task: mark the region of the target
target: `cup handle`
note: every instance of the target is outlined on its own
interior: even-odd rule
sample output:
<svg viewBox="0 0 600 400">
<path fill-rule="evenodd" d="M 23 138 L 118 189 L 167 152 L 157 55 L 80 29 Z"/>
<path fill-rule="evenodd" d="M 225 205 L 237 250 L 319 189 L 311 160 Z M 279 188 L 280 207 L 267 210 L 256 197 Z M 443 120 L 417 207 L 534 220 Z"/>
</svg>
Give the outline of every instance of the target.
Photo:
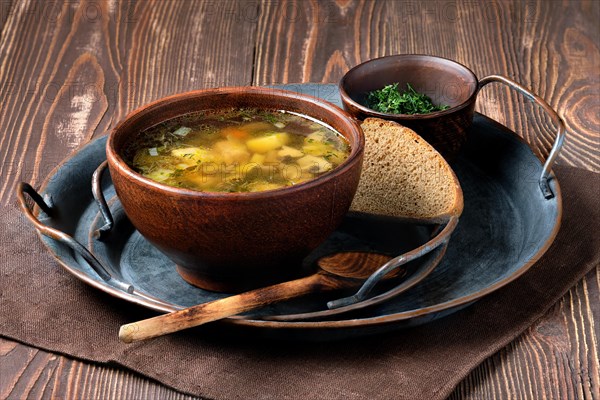
<svg viewBox="0 0 600 400">
<path fill-rule="evenodd" d="M 491 75 L 483 78 L 479 81 L 478 90 L 482 89 L 486 85 L 493 82 L 501 83 L 518 92 L 534 102 L 544 110 L 557 128 L 556 137 L 551 150 L 543 166 L 543 170 L 539 179 L 539 185 L 543 195 L 547 199 L 553 198 L 554 194 L 551 189 L 548 182 L 550 178 L 551 169 L 561 149 L 565 139 L 566 134 L 566 130 L 564 122 L 554 109 L 543 99 L 518 83 L 506 77 L 497 75 Z"/>
<path fill-rule="evenodd" d="M 29 184 L 21 181 L 16 188 L 17 196 L 21 210 L 25 216 L 36 228 L 42 235 L 54 239 L 66 245 L 86 260 L 102 280 L 115 287 L 130 294 L 135 292 L 133 286 L 114 278 L 96 257 L 84 246 L 71 236 L 59 230 L 44 224 L 35 216 L 25 200 L 26 193 L 40 208 L 47 216 L 52 217 L 54 208 L 46 202 L 42 196 Z"/>
</svg>

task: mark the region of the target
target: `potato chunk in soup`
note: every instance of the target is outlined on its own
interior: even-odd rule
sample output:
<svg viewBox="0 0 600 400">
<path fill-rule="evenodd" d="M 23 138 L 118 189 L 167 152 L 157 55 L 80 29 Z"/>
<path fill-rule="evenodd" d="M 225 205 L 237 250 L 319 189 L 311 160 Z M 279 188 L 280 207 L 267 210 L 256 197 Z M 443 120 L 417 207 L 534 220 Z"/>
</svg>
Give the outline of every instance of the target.
<svg viewBox="0 0 600 400">
<path fill-rule="evenodd" d="M 231 109 L 231 110 L 190 114 L 166 121 L 143 132 L 129 145 L 123 155 L 129 166 L 144 176 L 167 185 L 207 192 L 250 192 L 272 190 L 294 185 L 313 179 L 335 168 L 347 159 L 351 149 L 344 137 L 326 125 L 293 113 L 252 109 Z"/>
</svg>

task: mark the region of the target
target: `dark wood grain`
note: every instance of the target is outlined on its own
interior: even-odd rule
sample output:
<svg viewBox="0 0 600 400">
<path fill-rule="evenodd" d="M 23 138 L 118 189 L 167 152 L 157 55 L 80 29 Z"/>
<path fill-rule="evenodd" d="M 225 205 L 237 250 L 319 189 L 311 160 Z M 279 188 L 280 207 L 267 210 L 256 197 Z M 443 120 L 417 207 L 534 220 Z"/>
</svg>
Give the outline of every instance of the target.
<svg viewBox="0 0 600 400">
<path fill-rule="evenodd" d="M 432 54 L 454 59 L 470 67 L 480 78 L 490 74 L 506 75 L 541 95 L 566 119 L 569 138 L 559 159 L 560 163 L 600 171 L 600 117 L 598 110 L 600 43 L 596 20 L 600 17 L 600 1 L 574 2 L 543 1 L 533 2 L 419 2 L 385 1 L 291 2 L 280 1 L 262 10 L 258 26 L 258 41 L 254 84 L 298 82 L 337 82 L 348 68 L 371 58 L 400 53 L 415 53 Z M 540 154 L 546 155 L 553 141 L 554 132 L 548 120 L 537 107 L 502 87 L 491 86 L 482 91 L 477 110 L 510 127 L 527 139 Z"/>
<path fill-rule="evenodd" d="M 336 82 L 350 67 L 372 57 L 397 53 L 428 53 L 452 58 L 472 68 L 481 77 L 493 73 L 506 75 L 533 89 L 555 107 L 566 121 L 570 137 L 558 162 L 600 171 L 600 77 L 598 73 L 600 65 L 600 1 L 501 1 L 495 2 L 413 1 L 232 1 L 228 2 L 148 1 L 115 1 L 49 2 L 0 0 L 0 203 L 12 207 L 12 186 L 21 179 L 38 184 L 63 157 L 95 135 L 100 135 L 137 106 L 165 95 L 201 87 L 292 82 Z M 600 324 L 600 269 L 596 268 L 541 319 L 515 341 L 479 366 L 456 389 L 451 399 L 600 398 L 598 328 Z M 118 399 L 122 398 L 173 399 L 190 398 L 133 373 L 45 352 L 5 339 L 0 339 L 0 398 Z M 478 110 L 516 130 L 542 154 L 547 154 L 554 134 L 545 116 L 530 103 L 501 87 L 486 87 L 478 102 Z"/>
<path fill-rule="evenodd" d="M 246 12 L 246 7 L 255 7 L 255 3 L 237 2 L 201 2 L 192 7 L 185 1 L 125 2 L 33 2 L 17 3 L 10 8 L 2 40 L 2 57 L 0 68 L 2 107 L 0 114 L 4 134 L 0 139 L 0 172 L 4 178 L 0 184 L 0 202 L 7 204 L 11 195 L 11 189 L 18 180 L 26 180 L 36 184 L 70 152 L 96 134 L 101 134 L 138 106 L 169 94 L 206 87 L 251 84 L 255 23 L 244 19 L 237 21 L 228 16 Z M 223 20 L 216 27 L 214 20 Z"/>
<path fill-rule="evenodd" d="M 150 380 L 133 373 L 113 368 L 83 362 L 29 347 L 0 338 L 0 355 L 2 362 L 0 366 L 0 399 L 101 399 L 105 400 L 122 399 L 153 399 L 176 400 L 192 399 L 192 397 L 181 394 Z"/>
</svg>

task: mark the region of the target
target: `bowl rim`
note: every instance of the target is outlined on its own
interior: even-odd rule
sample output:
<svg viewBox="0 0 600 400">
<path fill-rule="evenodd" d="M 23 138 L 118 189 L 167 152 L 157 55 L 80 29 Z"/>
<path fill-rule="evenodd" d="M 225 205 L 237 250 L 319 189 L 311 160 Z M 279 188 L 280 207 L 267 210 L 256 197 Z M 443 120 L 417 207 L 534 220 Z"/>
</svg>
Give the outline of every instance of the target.
<svg viewBox="0 0 600 400">
<path fill-rule="evenodd" d="M 436 118 L 442 116 L 449 115 L 466 107 L 476 98 L 479 88 L 479 81 L 474 72 L 463 64 L 448 58 L 426 54 L 401 54 L 389 55 L 367 60 L 355 66 L 345 73 L 339 82 L 338 86 L 342 102 L 350 104 L 361 112 L 370 116 L 385 119 L 390 119 L 419 120 Z M 464 70 L 472 77 L 474 85 L 472 92 L 466 100 L 459 104 L 445 110 L 437 111 L 424 114 L 399 114 L 379 112 L 357 102 L 349 95 L 345 88 L 349 76 L 359 70 L 365 68 L 365 66 L 387 59 L 407 59 L 409 58 L 434 60 L 438 62 L 441 61 L 452 64 Z"/>
<path fill-rule="evenodd" d="M 109 133 L 106 148 L 109 170 L 115 169 L 129 180 L 151 189 L 160 191 L 168 195 L 173 195 L 191 198 L 200 198 L 229 201 L 252 200 L 270 198 L 277 198 L 322 185 L 342 174 L 353 167 L 355 163 L 361 161 L 364 151 L 365 141 L 364 134 L 357 120 L 346 111 L 330 102 L 316 97 L 287 90 L 253 86 L 228 86 L 222 87 L 202 89 L 178 93 L 164 97 L 143 105 L 127 114 Z M 171 186 L 147 178 L 130 168 L 115 148 L 114 141 L 118 131 L 125 123 L 146 113 L 153 111 L 174 100 L 191 99 L 200 96 L 222 95 L 238 93 L 243 91 L 256 94 L 298 99 L 317 106 L 326 111 L 343 117 L 354 130 L 356 138 L 355 143 L 350 143 L 351 150 L 348 158 L 335 168 L 313 179 L 294 185 L 276 189 L 254 192 L 208 192 Z M 351 141 L 344 135 L 345 140 Z"/>
</svg>

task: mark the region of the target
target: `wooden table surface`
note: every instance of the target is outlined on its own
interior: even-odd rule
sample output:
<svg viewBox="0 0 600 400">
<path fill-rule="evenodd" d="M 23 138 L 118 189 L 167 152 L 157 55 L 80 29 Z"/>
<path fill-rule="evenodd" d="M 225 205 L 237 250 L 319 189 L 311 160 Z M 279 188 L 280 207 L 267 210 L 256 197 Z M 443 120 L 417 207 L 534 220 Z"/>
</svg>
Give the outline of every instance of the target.
<svg viewBox="0 0 600 400">
<path fill-rule="evenodd" d="M 569 136 L 558 163 L 600 171 L 600 1 L 576 1 L 328 1 L 304 0 L 226 1 L 82 1 L 0 0 L 0 171 L 0 200 L 3 206 L 14 206 L 12 187 L 19 179 L 39 184 L 52 167 L 80 145 L 110 129 L 132 109 L 169 94 L 201 88 L 228 85 L 257 85 L 292 82 L 337 82 L 350 67 L 373 57 L 400 53 L 430 53 L 454 59 L 472 68 L 480 78 L 488 74 L 504 74 L 531 88 L 552 105 L 566 121 Z M 600 271 L 598 267 L 577 284 L 548 313 L 513 342 L 474 370 L 456 389 L 451 398 L 591 399 L 599 397 L 598 328 L 600 321 Z M 0 338 L 0 398 L 163 399 L 188 398 L 153 381 L 120 369 L 79 361 Z M 478 102 L 478 110 L 517 131 L 542 155 L 546 155 L 554 137 L 551 124 L 540 110 L 500 86 L 487 87 Z"/>
</svg>

